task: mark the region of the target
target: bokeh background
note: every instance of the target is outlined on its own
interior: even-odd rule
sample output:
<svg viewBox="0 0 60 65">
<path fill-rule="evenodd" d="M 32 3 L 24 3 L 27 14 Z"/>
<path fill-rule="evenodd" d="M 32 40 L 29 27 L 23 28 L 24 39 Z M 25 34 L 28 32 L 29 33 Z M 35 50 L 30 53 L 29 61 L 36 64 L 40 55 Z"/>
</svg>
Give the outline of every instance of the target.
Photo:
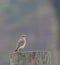
<svg viewBox="0 0 60 65">
<path fill-rule="evenodd" d="M 60 51 L 60 33 L 59 35 L 60 31 L 60 21 L 59 23 L 60 19 L 60 0 L 0 0 L 0 65 L 10 65 L 9 62 L 9 53 L 13 52 L 15 50 L 17 41 L 19 38 L 21 34 L 26 34 L 28 36 L 27 39 L 27 44 L 25 50 L 26 51 L 35 50 L 46 51 L 50 51 L 51 53 L 51 65 L 59 65 Z"/>
</svg>

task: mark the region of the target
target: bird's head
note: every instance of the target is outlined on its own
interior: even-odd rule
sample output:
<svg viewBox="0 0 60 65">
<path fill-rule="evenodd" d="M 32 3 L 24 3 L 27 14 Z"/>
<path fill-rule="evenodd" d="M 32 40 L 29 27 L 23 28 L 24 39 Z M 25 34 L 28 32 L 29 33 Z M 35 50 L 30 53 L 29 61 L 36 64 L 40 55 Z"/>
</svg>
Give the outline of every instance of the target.
<svg viewBox="0 0 60 65">
<path fill-rule="evenodd" d="M 24 34 L 21 35 L 22 38 L 26 38 L 28 36 Z"/>
</svg>

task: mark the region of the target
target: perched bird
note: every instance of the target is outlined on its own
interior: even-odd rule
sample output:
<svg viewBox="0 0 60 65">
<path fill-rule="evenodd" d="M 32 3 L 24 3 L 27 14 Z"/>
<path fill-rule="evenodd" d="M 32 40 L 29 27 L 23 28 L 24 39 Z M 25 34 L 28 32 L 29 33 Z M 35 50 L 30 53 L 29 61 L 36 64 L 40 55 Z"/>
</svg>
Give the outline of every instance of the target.
<svg viewBox="0 0 60 65">
<path fill-rule="evenodd" d="M 21 36 L 17 43 L 15 52 L 17 51 L 21 51 L 19 50 L 22 49 L 25 47 L 26 43 L 26 35 L 22 34 L 24 35 L 21 35 Z"/>
</svg>

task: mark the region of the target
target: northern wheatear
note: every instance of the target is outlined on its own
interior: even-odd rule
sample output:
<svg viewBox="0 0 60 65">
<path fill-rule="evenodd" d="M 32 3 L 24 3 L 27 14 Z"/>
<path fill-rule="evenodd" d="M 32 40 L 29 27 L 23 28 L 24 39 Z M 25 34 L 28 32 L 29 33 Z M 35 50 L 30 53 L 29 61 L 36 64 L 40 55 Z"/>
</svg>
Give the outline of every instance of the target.
<svg viewBox="0 0 60 65">
<path fill-rule="evenodd" d="M 26 35 L 22 34 L 24 35 L 21 35 L 21 36 L 17 43 L 15 52 L 17 51 L 21 51 L 19 50 L 22 49 L 25 47 L 26 43 Z"/>
</svg>

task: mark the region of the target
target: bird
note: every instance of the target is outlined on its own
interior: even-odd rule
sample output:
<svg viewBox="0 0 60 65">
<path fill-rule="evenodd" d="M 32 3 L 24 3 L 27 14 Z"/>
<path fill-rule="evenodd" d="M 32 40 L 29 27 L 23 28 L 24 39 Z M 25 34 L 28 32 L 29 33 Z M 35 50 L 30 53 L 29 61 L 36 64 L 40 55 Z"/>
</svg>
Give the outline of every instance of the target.
<svg viewBox="0 0 60 65">
<path fill-rule="evenodd" d="M 17 43 L 15 52 L 18 51 L 19 52 L 22 48 L 23 50 L 26 44 L 26 39 L 27 35 L 24 34 L 23 33 Z"/>
</svg>

